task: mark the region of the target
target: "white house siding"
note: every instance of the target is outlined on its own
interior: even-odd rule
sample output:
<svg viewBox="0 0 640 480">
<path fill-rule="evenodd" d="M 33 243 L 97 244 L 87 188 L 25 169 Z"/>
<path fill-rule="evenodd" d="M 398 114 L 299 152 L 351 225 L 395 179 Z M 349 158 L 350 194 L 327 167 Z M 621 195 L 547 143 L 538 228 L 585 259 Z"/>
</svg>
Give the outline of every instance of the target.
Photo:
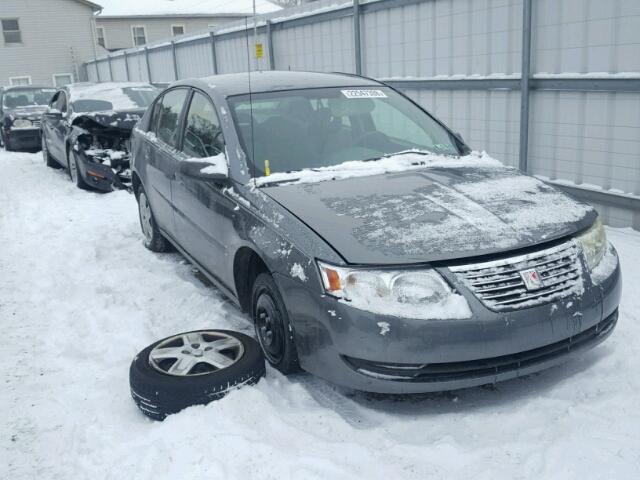
<svg viewBox="0 0 640 480">
<path fill-rule="evenodd" d="M 105 28 L 105 45 L 108 50 L 116 50 L 134 47 L 133 41 L 132 26 L 145 26 L 147 43 L 151 43 L 166 40 L 172 36 L 172 25 L 184 25 L 186 34 L 207 30 L 211 25 L 216 26 L 239 19 L 241 17 L 229 17 L 214 16 L 210 17 L 171 17 L 155 18 L 141 17 L 119 18 L 96 18 L 96 26 Z"/>
<path fill-rule="evenodd" d="M 93 13 L 90 6 L 74 0 L 0 0 L 0 18 L 18 18 L 22 37 L 22 44 L 5 45 L 4 39 L 0 31 L 0 85 L 8 85 L 11 77 L 30 76 L 33 84 L 53 85 L 53 74 L 72 74 L 75 81 L 82 79 L 82 62 L 94 57 L 92 22 Z M 105 51 L 100 49 L 97 55 L 102 55 Z"/>
</svg>

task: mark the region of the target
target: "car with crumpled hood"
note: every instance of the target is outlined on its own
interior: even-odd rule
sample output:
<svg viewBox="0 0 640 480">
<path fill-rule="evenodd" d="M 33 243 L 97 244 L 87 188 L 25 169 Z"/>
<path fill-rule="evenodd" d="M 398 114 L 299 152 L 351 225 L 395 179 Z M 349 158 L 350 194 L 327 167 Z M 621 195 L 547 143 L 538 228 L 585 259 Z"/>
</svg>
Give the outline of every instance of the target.
<svg viewBox="0 0 640 480">
<path fill-rule="evenodd" d="M 51 87 L 32 85 L 5 87 L 0 90 L 0 145 L 4 146 L 6 150 L 32 150 L 40 148 L 41 142 L 40 136 L 41 116 L 46 110 L 48 104 L 56 89 Z"/>
<path fill-rule="evenodd" d="M 445 125 L 405 95 L 380 82 L 350 75 L 297 72 L 258 72 L 179 81 L 160 94 L 136 128 L 132 138 L 133 180 L 146 247 L 159 252 L 173 245 L 250 316 L 267 361 L 284 373 L 305 370 L 340 385 L 370 392 L 407 393 L 449 390 L 491 383 L 533 373 L 562 362 L 604 341 L 615 329 L 621 292 L 620 262 L 594 209 L 548 184 L 471 148 Z"/>
<path fill-rule="evenodd" d="M 128 188 L 131 182 L 129 141 L 132 129 L 142 116 L 159 91 L 151 84 L 139 82 L 106 82 L 104 83 L 83 83 L 71 84 L 60 89 L 56 92 L 43 116 L 42 125 L 42 152 L 46 165 L 53 168 L 66 168 L 72 181 L 80 188 L 104 191 Z"/>
</svg>

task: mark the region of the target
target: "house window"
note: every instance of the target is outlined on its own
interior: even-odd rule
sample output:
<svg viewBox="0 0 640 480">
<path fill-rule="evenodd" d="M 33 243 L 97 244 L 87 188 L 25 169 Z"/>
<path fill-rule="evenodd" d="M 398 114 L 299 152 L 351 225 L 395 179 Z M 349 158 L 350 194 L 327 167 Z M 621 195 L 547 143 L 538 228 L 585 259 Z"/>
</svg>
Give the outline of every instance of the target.
<svg viewBox="0 0 640 480">
<path fill-rule="evenodd" d="M 54 86 L 58 87 L 62 87 L 70 84 L 73 83 L 73 75 L 69 73 L 64 73 L 66 74 L 54 74 L 53 77 Z"/>
<path fill-rule="evenodd" d="M 183 25 L 173 25 L 171 26 L 172 32 L 172 36 L 176 36 L 183 35 L 185 32 L 185 26 Z"/>
<path fill-rule="evenodd" d="M 32 83 L 31 78 L 30 76 L 21 76 L 19 77 L 10 77 L 10 85 L 12 86 L 16 86 L 29 85 Z"/>
<path fill-rule="evenodd" d="M 133 40 L 134 46 L 138 46 L 143 45 L 147 43 L 146 36 L 146 28 L 143 26 L 132 26 L 132 30 Z"/>
<path fill-rule="evenodd" d="M 105 32 L 104 27 L 96 27 L 96 29 L 97 43 L 104 48 L 106 48 Z"/>
<path fill-rule="evenodd" d="M 20 33 L 19 23 L 18 19 L 2 19 L 1 21 L 4 40 L 5 44 L 17 44 L 22 43 L 21 32 Z"/>
</svg>

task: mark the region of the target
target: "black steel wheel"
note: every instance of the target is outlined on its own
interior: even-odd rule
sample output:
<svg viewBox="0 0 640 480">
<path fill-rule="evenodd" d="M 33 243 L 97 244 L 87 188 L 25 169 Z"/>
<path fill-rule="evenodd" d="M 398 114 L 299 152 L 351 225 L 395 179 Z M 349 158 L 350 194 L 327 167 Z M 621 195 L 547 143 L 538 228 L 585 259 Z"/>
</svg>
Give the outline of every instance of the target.
<svg viewBox="0 0 640 480">
<path fill-rule="evenodd" d="M 252 316 L 257 337 L 264 354 L 270 364 L 285 374 L 300 372 L 300 367 L 293 333 L 285 305 L 280 293 L 271 275 L 267 273 L 260 273 L 254 283 L 252 297 Z"/>
</svg>

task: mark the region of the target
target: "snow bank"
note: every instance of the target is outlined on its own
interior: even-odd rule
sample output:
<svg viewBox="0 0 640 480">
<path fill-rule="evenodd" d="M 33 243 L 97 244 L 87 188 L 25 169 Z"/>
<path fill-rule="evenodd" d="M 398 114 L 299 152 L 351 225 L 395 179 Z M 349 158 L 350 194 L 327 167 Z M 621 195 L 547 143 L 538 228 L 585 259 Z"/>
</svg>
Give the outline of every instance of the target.
<svg viewBox="0 0 640 480">
<path fill-rule="evenodd" d="M 491 157 L 485 152 L 474 152 L 464 157 L 456 157 L 427 153 L 419 153 L 415 151 L 409 151 L 376 160 L 368 161 L 348 161 L 334 166 L 305 169 L 299 171 L 275 173 L 268 176 L 257 178 L 256 185 L 261 186 L 276 183 L 286 182 L 291 184 L 316 183 L 325 181 L 367 176 L 421 169 L 428 167 L 446 167 L 451 168 L 474 167 L 505 167 L 501 162 Z"/>
<path fill-rule="evenodd" d="M 356 393 L 337 388 L 307 374 L 285 378 L 272 368 L 257 387 L 243 389 L 205 407 L 193 407 L 160 423 L 152 423 L 140 414 L 130 397 L 127 374 L 132 357 L 149 343 L 177 332 L 200 328 L 230 328 L 252 334 L 251 322 L 215 289 L 202 283 L 179 254 L 154 255 L 143 247 L 134 197 L 122 191 L 106 195 L 77 190 L 69 181 L 66 173 L 45 168 L 39 155 L 0 152 L 0 320 L 3 342 L 0 399 L 0 479 L 22 480 L 200 479 L 205 478 L 250 479 L 359 480 L 494 479 L 640 479 L 640 411 L 640 313 L 640 297 L 634 290 L 640 282 L 640 233 L 629 230 L 608 229 L 609 240 L 618 248 L 625 278 L 619 326 L 608 341 L 576 361 L 528 378 L 501 383 L 491 388 L 475 388 L 456 392 L 397 398 Z"/>
</svg>

